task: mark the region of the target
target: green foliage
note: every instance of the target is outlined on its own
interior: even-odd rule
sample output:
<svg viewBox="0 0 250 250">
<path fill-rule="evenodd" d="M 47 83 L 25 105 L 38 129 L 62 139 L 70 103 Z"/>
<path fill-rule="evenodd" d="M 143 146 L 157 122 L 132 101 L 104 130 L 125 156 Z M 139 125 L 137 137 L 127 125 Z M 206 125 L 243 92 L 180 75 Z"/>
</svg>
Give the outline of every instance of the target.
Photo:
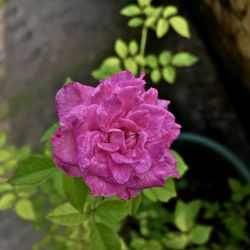
<svg viewBox="0 0 250 250">
<path fill-rule="evenodd" d="M 172 60 L 172 65 L 178 67 L 189 67 L 196 63 L 198 60 L 198 58 L 192 54 L 188 52 L 180 52 L 176 54 L 175 54 Z"/>
<path fill-rule="evenodd" d="M 182 36 L 186 38 L 190 38 L 190 34 L 188 22 L 187 21 L 184 17 L 180 16 L 173 16 L 175 17 L 171 17 L 169 21 L 172 27 L 176 32 L 177 33 Z"/>
<path fill-rule="evenodd" d="M 164 36 L 167 32 L 169 28 L 169 24 L 168 21 L 162 18 L 157 22 L 156 29 L 156 34 L 158 38 L 160 38 Z"/>
<path fill-rule="evenodd" d="M 14 203 L 16 198 L 14 194 L 12 193 L 7 193 L 3 195 L 2 195 L 0 199 L 0 211 L 6 210 L 12 207 Z"/>
<path fill-rule="evenodd" d="M 11 178 L 9 179 L 9 183 L 16 185 L 22 185 L 37 184 L 46 178 L 50 175 L 56 170 L 55 166 L 50 158 L 44 156 L 40 156 L 36 155 L 37 156 L 32 156 L 27 159 L 26 159 L 19 163 L 15 172 Z"/>
<path fill-rule="evenodd" d="M 30 220 L 32 221 L 36 219 L 36 217 L 33 205 L 31 201 L 27 199 L 23 198 L 24 199 L 20 199 L 16 204 L 15 209 L 17 215 L 21 218 L 26 220 Z"/>
<path fill-rule="evenodd" d="M 65 203 L 55 208 L 47 214 L 47 219 L 53 222 L 54 223 L 64 226 L 75 226 L 79 225 L 83 223 L 85 218 L 85 215 L 76 210 L 73 206 L 70 205 L 70 203 Z"/>
<path fill-rule="evenodd" d="M 174 215 L 174 222 L 177 228 L 183 232 L 188 232 L 193 226 L 195 222 L 195 220 L 201 207 L 201 201 L 197 200 L 192 201 L 188 203 L 185 203 L 179 200 L 177 203 Z"/>
<path fill-rule="evenodd" d="M 187 235 L 177 232 L 170 232 L 165 235 L 165 236 L 162 240 L 163 244 L 168 248 L 173 249 L 185 249 L 185 248 L 188 244 L 188 239 Z"/>
<path fill-rule="evenodd" d="M 64 189 L 66 197 L 72 206 L 78 210 L 80 212 L 84 211 L 83 210 L 83 207 L 87 199 L 88 195 L 90 192 L 90 190 L 85 183 L 84 183 L 82 178 L 75 178 L 67 176 L 65 176 L 64 179 Z"/>
<path fill-rule="evenodd" d="M 191 230 L 190 235 L 190 237 L 192 242 L 199 245 L 202 244 L 206 243 L 209 240 L 211 232 L 212 232 L 212 227 L 209 226 L 197 225 Z"/>
<path fill-rule="evenodd" d="M 99 68 L 100 69 L 95 70 L 92 72 L 92 76 L 97 79 L 104 79 L 111 75 L 120 71 L 121 71 L 121 62 L 119 58 L 115 57 L 109 57 L 104 60 Z"/>
<path fill-rule="evenodd" d="M 122 39 L 118 38 L 115 43 L 114 50 L 117 56 L 113 57 L 109 57 L 103 61 L 99 69 L 92 72 L 92 76 L 97 79 L 103 79 L 121 70 L 125 69 L 131 71 L 134 75 L 138 75 L 143 71 L 149 74 L 152 82 L 157 84 L 161 81 L 164 81 L 170 84 L 174 83 L 177 77 L 177 67 L 189 67 L 195 64 L 198 60 L 198 58 L 190 53 L 186 52 L 179 52 L 174 55 L 169 51 L 163 50 L 158 57 L 152 53 L 146 54 L 146 49 L 148 33 L 149 29 L 155 32 L 157 38 L 163 38 L 168 32 L 171 26 L 181 37 L 190 38 L 190 32 L 188 22 L 185 18 L 178 13 L 178 9 L 175 5 L 158 6 L 154 6 L 151 0 L 138 0 L 137 3 L 130 4 L 127 6 L 121 9 L 121 14 L 129 18 L 128 22 L 128 26 L 134 28 L 141 27 L 141 38 L 140 45 L 134 40 L 127 43 Z M 131 47 L 131 42 L 133 41 L 133 47 Z"/>
<path fill-rule="evenodd" d="M 173 179 L 168 179 L 164 187 L 159 187 L 147 189 L 144 190 L 143 193 L 146 197 L 152 201 L 156 201 L 167 202 L 171 199 L 175 197 L 176 197 L 176 193 L 175 186 Z"/>
<path fill-rule="evenodd" d="M 120 250 L 121 248 L 121 246 L 118 235 L 116 233 L 112 228 L 104 224 L 100 223 L 96 223 L 92 226 L 91 235 L 91 245 L 90 249 L 93 250 Z"/>
<path fill-rule="evenodd" d="M 125 42 L 121 39 L 117 39 L 115 45 L 115 51 L 118 56 L 123 59 L 127 57 L 128 52 L 128 48 Z"/>
</svg>

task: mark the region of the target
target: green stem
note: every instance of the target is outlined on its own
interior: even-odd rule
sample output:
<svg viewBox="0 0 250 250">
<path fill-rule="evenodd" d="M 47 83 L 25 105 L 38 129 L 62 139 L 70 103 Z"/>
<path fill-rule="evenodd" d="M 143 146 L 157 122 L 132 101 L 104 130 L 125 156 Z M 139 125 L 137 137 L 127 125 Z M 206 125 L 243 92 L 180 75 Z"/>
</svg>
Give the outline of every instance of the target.
<svg viewBox="0 0 250 250">
<path fill-rule="evenodd" d="M 146 47 L 147 36 L 148 32 L 148 28 L 144 25 L 143 25 L 141 38 L 140 49 L 140 57 L 143 58 L 144 58 L 145 51 Z M 144 65 L 141 65 L 140 67 L 140 71 L 144 71 Z"/>
</svg>

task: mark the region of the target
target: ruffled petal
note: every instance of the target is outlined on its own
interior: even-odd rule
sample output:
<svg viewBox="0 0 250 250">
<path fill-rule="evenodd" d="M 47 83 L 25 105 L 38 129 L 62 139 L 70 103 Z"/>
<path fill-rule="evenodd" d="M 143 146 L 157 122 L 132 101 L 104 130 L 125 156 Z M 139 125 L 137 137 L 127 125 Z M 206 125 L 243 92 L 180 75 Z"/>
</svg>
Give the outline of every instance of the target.
<svg viewBox="0 0 250 250">
<path fill-rule="evenodd" d="M 90 175 L 89 175 L 85 177 L 84 180 L 88 186 L 89 186 L 92 191 L 92 193 L 91 194 L 95 196 L 104 196 L 104 197 L 116 195 L 122 192 L 123 188 L 118 185 L 116 185 L 107 181 L 104 180 L 106 179 L 100 178 L 98 176 Z"/>
<path fill-rule="evenodd" d="M 118 164 L 110 160 L 109 163 L 109 168 L 115 181 L 116 182 L 120 184 L 124 184 L 129 180 L 131 175 L 134 170 L 134 169 L 133 165 L 125 164 Z"/>
<path fill-rule="evenodd" d="M 77 154 L 76 143 L 71 131 L 64 131 L 60 128 L 56 129 L 51 139 L 51 143 L 53 156 L 59 160 L 68 164 L 74 165 L 78 166 Z"/>
<path fill-rule="evenodd" d="M 96 118 L 99 128 L 103 130 L 103 131 L 107 131 L 111 126 L 112 122 L 113 122 L 117 119 L 119 115 L 122 111 L 121 109 L 122 107 L 122 103 L 117 96 L 113 94 L 112 96 L 111 96 L 105 101 L 97 108 L 97 116 Z"/>
<path fill-rule="evenodd" d="M 78 166 L 66 163 L 54 156 L 54 158 L 53 159 L 55 164 L 65 172 L 67 173 L 67 175 L 76 177 L 80 177 L 82 176 L 82 172 L 80 170 Z"/>
<path fill-rule="evenodd" d="M 66 85 L 57 92 L 56 97 L 56 105 L 59 118 L 59 120 L 61 120 L 63 116 L 67 115 L 68 112 L 76 106 L 81 104 L 88 105 L 90 104 L 91 100 L 91 96 L 94 90 L 94 88 L 89 86 L 83 85 L 79 83 L 75 82 Z"/>
<path fill-rule="evenodd" d="M 138 196 L 138 195 L 140 192 L 140 190 L 128 188 L 127 188 L 122 192 L 117 194 L 118 197 L 123 200 L 127 200 L 132 198 Z"/>
</svg>

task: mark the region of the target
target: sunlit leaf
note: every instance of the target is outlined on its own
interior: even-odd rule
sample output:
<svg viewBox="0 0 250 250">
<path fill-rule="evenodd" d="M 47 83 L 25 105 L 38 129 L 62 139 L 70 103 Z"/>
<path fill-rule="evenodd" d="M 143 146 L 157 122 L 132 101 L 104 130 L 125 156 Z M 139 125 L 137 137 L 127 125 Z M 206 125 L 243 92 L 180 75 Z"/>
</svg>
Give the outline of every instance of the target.
<svg viewBox="0 0 250 250">
<path fill-rule="evenodd" d="M 161 79 L 161 73 L 159 69 L 155 69 L 151 72 L 150 77 L 151 79 L 154 83 L 158 83 Z"/>
<path fill-rule="evenodd" d="M 122 9 L 121 9 L 120 13 L 125 16 L 129 16 L 128 17 L 137 15 L 141 13 L 141 9 L 136 5 L 134 4 L 130 4 L 132 5 L 129 5 L 125 7 Z"/>
<path fill-rule="evenodd" d="M 198 61 L 198 57 L 197 57 L 191 53 L 187 52 L 180 52 L 174 55 L 171 63 L 173 63 L 171 64 L 177 67 L 187 67 L 191 66 L 197 62 Z"/>
<path fill-rule="evenodd" d="M 126 58 L 124 61 L 124 65 L 125 69 L 129 70 L 129 71 L 135 75 L 138 73 L 138 66 L 133 58 Z"/>
<path fill-rule="evenodd" d="M 85 217 L 83 214 L 78 212 L 74 207 L 69 204 L 71 203 L 65 203 L 55 208 L 47 214 L 47 219 L 57 224 L 67 226 L 75 226 L 79 225 L 84 222 Z"/>
<path fill-rule="evenodd" d="M 148 56 L 147 54 L 146 61 L 146 66 L 147 64 L 150 68 L 155 69 L 157 68 L 158 64 L 157 57 L 155 55 L 151 54 L 149 54 Z"/>
<path fill-rule="evenodd" d="M 0 211 L 6 210 L 10 208 L 11 208 L 14 203 L 16 198 L 14 194 L 12 193 L 7 193 L 5 194 L 0 197 Z"/>
<path fill-rule="evenodd" d="M 173 179 L 168 179 L 164 187 L 158 187 L 146 189 L 143 190 L 143 193 L 146 197 L 152 201 L 158 201 L 167 202 L 174 197 L 176 197 L 176 193 L 175 186 Z"/>
<path fill-rule="evenodd" d="M 195 200 L 188 203 L 185 203 L 179 200 L 178 201 L 175 209 L 174 216 L 174 222 L 177 228 L 182 231 L 184 232 L 188 232 L 193 226 L 196 218 L 201 207 L 201 203 L 199 200 Z"/>
<path fill-rule="evenodd" d="M 163 66 L 165 66 L 169 64 L 172 57 L 172 53 L 169 51 L 164 50 L 166 51 L 161 52 L 159 56 L 159 63 Z"/>
<path fill-rule="evenodd" d="M 144 7 L 150 5 L 150 4 L 152 0 L 137 0 L 139 5 L 139 6 Z"/>
<path fill-rule="evenodd" d="M 135 55 L 138 53 L 138 45 L 136 41 L 135 40 L 131 40 L 133 41 L 130 41 L 129 46 L 129 53 L 134 56 Z"/>
<path fill-rule="evenodd" d="M 176 76 L 176 71 L 174 67 L 169 66 L 164 68 L 163 67 L 162 73 L 164 80 L 169 83 L 172 84 L 175 82 Z"/>
<path fill-rule="evenodd" d="M 32 221 L 36 219 L 36 216 L 33 205 L 30 200 L 26 199 L 22 199 L 18 201 L 15 207 L 15 212 L 16 210 L 17 215 L 23 219 L 27 220 L 31 220 Z"/>
<path fill-rule="evenodd" d="M 36 184 L 40 182 L 49 176 L 55 171 L 57 171 L 57 170 L 52 160 L 53 159 L 48 158 L 44 156 L 40 156 L 36 155 L 37 156 L 32 156 L 27 159 L 26 159 L 19 163 L 16 170 L 14 174 L 9 180 L 8 182 L 15 185 L 23 185 Z"/>
<path fill-rule="evenodd" d="M 169 24 L 167 20 L 162 18 L 158 21 L 156 28 L 156 34 L 158 38 L 160 38 L 164 36 L 167 32 L 169 28 Z"/>
<path fill-rule="evenodd" d="M 133 17 L 135 18 L 131 18 L 128 22 L 128 26 L 131 27 L 138 27 L 142 25 L 143 23 L 143 19 L 139 17 Z"/>
<path fill-rule="evenodd" d="M 171 18 L 170 17 L 169 21 L 171 25 L 176 32 L 177 33 L 182 36 L 186 38 L 190 38 L 190 34 L 188 22 L 187 21 L 184 17 L 180 16 L 175 16 Z"/>
<path fill-rule="evenodd" d="M 177 161 L 176 167 L 178 171 L 178 172 L 180 175 L 182 177 L 188 169 L 188 166 L 187 165 L 179 153 L 173 150 L 172 151 L 172 152 Z"/>
<path fill-rule="evenodd" d="M 165 8 L 163 12 L 163 17 L 167 18 L 173 15 L 176 15 L 178 11 L 178 8 L 176 6 L 170 5 L 166 7 Z"/>
<path fill-rule="evenodd" d="M 119 58 L 115 57 L 109 57 L 103 61 L 100 67 L 96 70 L 95 70 L 91 73 L 94 78 L 98 79 L 98 80 L 107 78 L 108 77 L 113 74 L 118 72 L 121 71 L 121 62 Z"/>
</svg>

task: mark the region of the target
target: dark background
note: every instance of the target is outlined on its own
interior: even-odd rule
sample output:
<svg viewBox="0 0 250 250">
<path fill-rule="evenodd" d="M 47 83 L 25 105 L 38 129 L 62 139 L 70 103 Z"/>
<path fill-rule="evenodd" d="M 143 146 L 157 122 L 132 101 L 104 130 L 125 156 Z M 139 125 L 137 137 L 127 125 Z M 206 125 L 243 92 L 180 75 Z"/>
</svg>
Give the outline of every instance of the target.
<svg viewBox="0 0 250 250">
<path fill-rule="evenodd" d="M 126 28 L 127 19 L 119 15 L 120 8 L 133 1 L 123 0 L 76 0 L 72 1 L 62 0 L 9 0 L 0 4 L 0 130 L 8 132 L 9 142 L 16 145 L 31 144 L 35 146 L 40 146 L 40 138 L 43 133 L 56 119 L 54 100 L 55 93 L 63 83 L 65 78 L 69 75 L 73 80 L 96 85 L 97 81 L 90 77 L 90 72 L 99 65 L 103 58 L 113 54 L 113 45 L 116 38 L 120 37 L 127 41 L 132 37 L 139 38 L 139 30 Z M 190 23 L 192 36 L 191 40 L 181 38 L 172 31 L 164 38 L 157 40 L 153 33 L 149 33 L 148 51 L 157 52 L 164 49 L 169 49 L 174 51 L 185 50 L 190 51 L 200 58 L 199 63 L 190 68 L 180 70 L 174 87 L 162 82 L 159 86 L 161 97 L 169 98 L 172 102 L 171 108 L 175 113 L 178 121 L 182 126 L 184 131 L 200 133 L 218 141 L 225 145 L 239 156 L 245 162 L 250 165 L 249 133 L 249 125 L 250 47 L 250 1 L 223 0 L 155 1 L 156 4 L 166 4 L 170 3 L 179 4 L 180 12 L 187 17 Z M 30 241 L 34 240 L 29 230 L 23 229 L 23 224 L 9 213 L 0 213 L 0 231 L 2 236 L 0 242 L 0 250 L 31 249 L 26 244 L 30 245 Z M 6 228 L 13 228 L 6 237 Z M 17 243 L 24 239 L 26 243 L 21 246 Z"/>
</svg>

